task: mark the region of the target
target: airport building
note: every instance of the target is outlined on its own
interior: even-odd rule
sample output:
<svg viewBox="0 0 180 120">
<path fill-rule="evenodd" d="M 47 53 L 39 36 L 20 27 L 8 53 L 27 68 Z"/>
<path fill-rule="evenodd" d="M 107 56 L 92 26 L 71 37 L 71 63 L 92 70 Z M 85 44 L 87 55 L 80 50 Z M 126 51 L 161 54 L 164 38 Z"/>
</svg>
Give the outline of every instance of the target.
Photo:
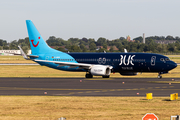
<svg viewBox="0 0 180 120">
<path fill-rule="evenodd" d="M 8 55 L 21 54 L 20 50 L 0 50 L 0 55 Z M 27 52 L 28 55 L 31 54 L 31 50 L 28 50 L 28 54 Z"/>
</svg>

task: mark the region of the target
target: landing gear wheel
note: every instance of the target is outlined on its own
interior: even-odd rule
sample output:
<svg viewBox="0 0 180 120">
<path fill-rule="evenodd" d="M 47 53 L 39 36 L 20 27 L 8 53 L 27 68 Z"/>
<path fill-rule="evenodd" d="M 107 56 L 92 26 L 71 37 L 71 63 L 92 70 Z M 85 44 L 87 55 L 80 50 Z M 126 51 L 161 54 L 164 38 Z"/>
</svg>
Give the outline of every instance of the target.
<svg viewBox="0 0 180 120">
<path fill-rule="evenodd" d="M 102 78 L 109 78 L 111 76 L 107 75 L 109 76 L 102 76 Z"/>
<path fill-rule="evenodd" d="M 161 79 L 163 77 L 160 75 L 158 75 L 158 79 Z"/>
<path fill-rule="evenodd" d="M 86 74 L 85 77 L 88 78 L 93 78 L 93 75 L 91 74 Z"/>
<path fill-rule="evenodd" d="M 161 79 L 162 78 L 161 73 L 160 71 L 158 74 L 158 79 Z"/>
</svg>

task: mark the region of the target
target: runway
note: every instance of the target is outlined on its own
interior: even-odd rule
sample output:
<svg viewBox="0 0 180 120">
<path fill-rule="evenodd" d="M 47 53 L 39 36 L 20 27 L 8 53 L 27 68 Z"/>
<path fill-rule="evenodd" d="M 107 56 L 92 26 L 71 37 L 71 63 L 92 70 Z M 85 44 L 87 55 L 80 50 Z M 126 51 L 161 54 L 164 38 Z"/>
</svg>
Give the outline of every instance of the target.
<svg viewBox="0 0 180 120">
<path fill-rule="evenodd" d="M 31 95 L 52 96 L 145 96 L 147 92 L 148 93 L 153 93 L 153 96 L 168 96 L 172 93 L 180 93 L 180 88 L 179 84 L 171 83 L 171 86 L 168 82 L 173 80 L 171 78 L 164 78 L 160 79 L 154 78 L 111 78 L 107 79 L 97 78 L 92 79 L 78 78 L 0 78 L 0 95 Z M 173 79 L 176 81 L 180 81 L 179 77 L 178 79 Z M 165 83 L 160 83 L 162 82 L 167 82 Z"/>
</svg>

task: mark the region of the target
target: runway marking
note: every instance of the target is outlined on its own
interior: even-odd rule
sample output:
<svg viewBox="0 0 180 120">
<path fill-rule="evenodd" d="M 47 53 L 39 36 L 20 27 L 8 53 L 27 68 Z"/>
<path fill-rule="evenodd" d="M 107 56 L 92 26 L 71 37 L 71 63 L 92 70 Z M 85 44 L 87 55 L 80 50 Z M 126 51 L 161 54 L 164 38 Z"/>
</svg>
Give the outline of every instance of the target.
<svg viewBox="0 0 180 120">
<path fill-rule="evenodd" d="M 85 93 L 83 92 L 77 92 L 80 93 Z"/>
<path fill-rule="evenodd" d="M 116 91 L 123 91 L 123 89 L 119 89 Z"/>
<path fill-rule="evenodd" d="M 136 89 L 131 89 L 134 90 L 138 90 L 138 88 L 134 88 Z"/>
<path fill-rule="evenodd" d="M 102 90 L 102 92 L 107 92 L 109 90 Z"/>
<path fill-rule="evenodd" d="M 93 91 L 96 92 L 102 92 L 100 91 Z"/>
<path fill-rule="evenodd" d="M 27 88 L 13 87 L 0 87 L 0 90 L 56 90 L 63 91 L 61 90 L 69 91 L 76 90 L 74 91 L 87 90 L 113 90 L 111 89 L 65 89 L 51 88 Z"/>
<path fill-rule="evenodd" d="M 140 88 L 140 90 L 144 90 L 146 88 Z"/>
<path fill-rule="evenodd" d="M 110 90 L 108 91 L 117 91 L 114 89 Z"/>
<path fill-rule="evenodd" d="M 86 91 L 86 93 L 92 93 L 92 91 Z"/>
<path fill-rule="evenodd" d="M 67 93 L 69 95 L 78 94 L 88 93 L 97 92 L 95 93 L 99 92 L 97 93 L 103 92 L 107 92 L 112 91 L 110 92 L 119 91 L 123 91 L 123 90 L 127 91 L 134 90 L 132 91 L 139 90 L 141 91 L 146 90 L 162 90 L 162 88 L 167 88 L 166 90 L 180 90 L 180 89 L 168 89 L 168 88 L 172 88 L 175 86 L 164 86 L 160 87 L 156 87 L 140 88 L 124 89 L 67 89 L 51 88 L 28 88 L 12 87 L 0 87 L 0 90 L 47 90 L 45 91 L 50 90 L 65 91 L 82 91 L 80 92 L 73 92 Z"/>
<path fill-rule="evenodd" d="M 131 89 L 123 89 L 126 90 L 133 90 Z"/>
</svg>

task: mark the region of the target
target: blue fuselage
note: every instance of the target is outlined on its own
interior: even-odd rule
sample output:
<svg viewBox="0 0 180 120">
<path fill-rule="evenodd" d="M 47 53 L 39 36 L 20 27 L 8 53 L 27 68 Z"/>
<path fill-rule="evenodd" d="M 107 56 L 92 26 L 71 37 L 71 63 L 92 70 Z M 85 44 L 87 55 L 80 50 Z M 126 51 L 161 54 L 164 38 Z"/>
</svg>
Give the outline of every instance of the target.
<svg viewBox="0 0 180 120">
<path fill-rule="evenodd" d="M 169 59 L 168 57 L 159 54 L 145 53 L 71 53 L 55 52 L 57 53 L 45 54 L 41 54 L 38 59 L 53 61 L 66 62 L 84 63 L 98 65 L 106 65 L 113 66 L 112 72 L 167 72 L 172 69 L 178 66 L 177 65 L 177 64 Z M 57 64 L 53 63 L 38 62 L 39 64 L 47 66 L 53 68 L 61 70 L 72 71 L 87 71 L 84 69 L 80 69 L 77 67 L 73 68 L 68 66 L 62 66 L 62 67 Z"/>
</svg>

